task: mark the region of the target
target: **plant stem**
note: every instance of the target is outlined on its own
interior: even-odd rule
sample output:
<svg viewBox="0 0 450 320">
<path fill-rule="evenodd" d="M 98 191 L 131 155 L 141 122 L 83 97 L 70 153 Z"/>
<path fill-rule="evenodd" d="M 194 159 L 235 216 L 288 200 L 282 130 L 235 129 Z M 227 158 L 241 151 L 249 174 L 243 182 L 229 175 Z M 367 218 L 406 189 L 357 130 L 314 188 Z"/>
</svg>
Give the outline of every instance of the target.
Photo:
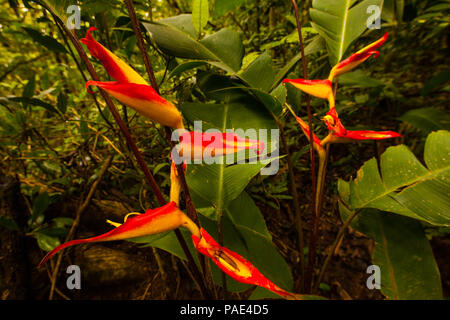
<svg viewBox="0 0 450 320">
<path fill-rule="evenodd" d="M 312 192 L 312 202 L 311 209 L 312 213 L 313 229 L 319 224 L 318 217 L 315 210 L 316 204 L 316 181 L 315 158 L 313 141 L 312 122 L 312 118 L 310 102 L 310 96 L 306 94 L 306 99 L 308 119 L 309 133 L 310 152 L 311 170 Z M 312 275 L 314 264 L 315 252 L 316 236 L 313 231 L 310 235 L 309 245 L 308 264 L 305 275 L 305 279 L 304 281 L 305 285 L 304 289 L 308 292 L 310 291 L 312 282 Z M 307 63 L 304 51 L 304 47 L 301 26 L 299 19 L 298 7 L 296 1 L 297 0 L 290 0 L 294 8 L 296 20 L 298 34 L 302 59 L 303 78 L 308 79 L 307 68 Z M 303 255 L 303 252 L 299 253 Z"/>
</svg>

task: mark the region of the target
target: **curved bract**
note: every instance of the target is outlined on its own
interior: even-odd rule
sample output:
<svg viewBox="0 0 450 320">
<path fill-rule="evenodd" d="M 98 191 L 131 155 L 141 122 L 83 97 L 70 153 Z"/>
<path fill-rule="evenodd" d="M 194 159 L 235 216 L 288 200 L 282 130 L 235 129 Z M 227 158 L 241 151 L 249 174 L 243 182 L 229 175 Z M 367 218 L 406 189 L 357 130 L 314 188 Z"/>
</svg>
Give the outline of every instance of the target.
<svg viewBox="0 0 450 320">
<path fill-rule="evenodd" d="M 220 245 L 202 228 L 200 229 L 201 237 L 194 236 L 193 234 L 192 239 L 196 249 L 201 253 L 208 257 L 225 273 L 234 279 L 242 283 L 251 284 L 263 287 L 281 296 L 286 299 L 298 299 L 297 295 L 284 290 L 277 286 L 260 272 L 257 268 L 244 258 L 238 254 Z"/>
<path fill-rule="evenodd" d="M 143 84 L 148 85 L 147 81 L 142 77 L 133 69 L 126 63 L 115 55 L 110 51 L 95 40 L 91 34 L 91 32 L 98 29 L 94 27 L 90 27 L 87 32 L 85 38 L 80 39 L 80 43 L 81 42 L 86 45 L 91 54 L 97 59 L 101 61 L 102 64 L 110 76 L 119 82 L 124 83 L 130 83 Z"/>
<path fill-rule="evenodd" d="M 117 81 L 113 82 L 89 81 L 86 84 L 89 94 L 93 92 L 88 89 L 92 85 L 100 87 L 122 103 L 134 109 L 143 116 L 167 126 L 174 128 L 183 128 L 183 123 L 181 115 L 177 108 L 170 102 L 161 97 L 138 73 L 122 60 L 95 40 L 90 33 L 97 28 L 92 27 L 86 32 L 86 37 L 79 40 L 85 44 L 92 55 L 101 61 L 109 75 Z"/>
<path fill-rule="evenodd" d="M 144 214 L 137 214 L 134 216 L 127 219 L 124 223 L 120 225 L 113 223 L 114 225 L 118 225 L 116 228 L 106 233 L 91 238 L 74 240 L 62 244 L 46 254 L 46 255 L 39 264 L 39 268 L 48 261 L 54 254 L 67 247 L 79 244 L 91 242 L 102 242 L 127 239 L 150 235 L 156 234 L 175 229 L 181 226 L 185 226 L 194 234 L 199 234 L 194 223 L 176 206 L 175 202 L 171 202 L 159 208 L 147 210 Z"/>
<path fill-rule="evenodd" d="M 353 54 L 348 58 L 340 62 L 331 69 L 328 80 L 333 81 L 333 79 L 340 75 L 350 71 L 369 58 L 370 56 L 374 55 L 375 58 L 379 56 L 379 52 L 375 50 L 382 46 L 386 40 L 388 36 L 388 32 L 386 32 L 383 37 L 365 47 L 357 52 Z"/>
</svg>

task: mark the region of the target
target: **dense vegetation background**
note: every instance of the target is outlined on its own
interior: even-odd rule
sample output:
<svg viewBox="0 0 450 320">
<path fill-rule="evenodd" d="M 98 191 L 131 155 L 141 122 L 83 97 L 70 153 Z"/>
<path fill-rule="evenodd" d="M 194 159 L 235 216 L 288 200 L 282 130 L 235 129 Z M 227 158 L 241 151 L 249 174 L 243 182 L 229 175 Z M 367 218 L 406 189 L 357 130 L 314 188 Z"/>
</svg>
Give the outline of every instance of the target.
<svg viewBox="0 0 450 320">
<path fill-rule="evenodd" d="M 54 262 L 40 271 L 36 267 L 43 254 L 63 241 L 107 158 L 112 155 L 112 162 L 101 178 L 89 205 L 83 212 L 75 236 L 81 238 L 105 232 L 110 229 L 105 220 L 121 221 L 125 213 L 159 206 L 151 190 L 145 182 L 133 156 L 100 96 L 93 98 L 84 88 L 89 76 L 80 60 L 49 14 L 33 1 L 0 0 L 0 142 L 1 232 L 0 291 L 2 299 L 21 298 L 48 299 Z M 404 144 L 421 160 L 427 135 L 434 130 L 448 130 L 450 125 L 448 113 L 450 61 L 448 55 L 449 1 L 384 1 L 382 30 L 391 32 L 378 58 L 365 62 L 356 73 L 339 83 L 339 107 L 352 128 L 366 128 L 397 131 L 404 136 L 395 140 L 335 145 L 330 156 L 318 251 L 318 261 L 323 261 L 331 247 L 341 223 L 337 199 L 337 179 L 350 180 L 367 159 L 381 155 L 389 145 Z M 67 290 L 65 284 L 65 268 L 61 268 L 55 291 L 56 299 L 187 299 L 200 297 L 182 260 L 156 247 L 144 247 L 128 241 L 75 247 L 63 257 L 63 265 L 79 264 L 83 273 L 83 290 Z M 245 51 L 242 66 L 243 70 L 264 53 L 268 56 L 274 74 L 286 67 L 300 51 L 292 3 L 287 0 L 210 1 L 210 18 L 202 33 L 208 35 L 225 27 L 237 32 L 241 37 Z M 254 177 L 246 189 L 262 214 L 275 247 L 291 269 L 294 279 L 299 275 L 296 226 L 292 204 L 286 158 L 281 158 L 279 173 L 273 176 Z M 318 294 L 334 299 L 383 299 L 387 294 L 366 288 L 366 269 L 371 263 L 375 241 L 352 226 L 332 259 Z M 144 75 L 145 69 L 125 6 L 119 0 L 77 1 L 81 9 L 81 29 L 75 30 L 78 38 L 83 37 L 89 26 L 97 26 L 96 39 Z M 214 67 L 205 65 L 177 68 L 185 61 L 162 52 L 146 32 L 149 53 L 162 96 L 180 106 L 190 103 L 220 100 L 211 93 L 205 96 L 206 85 L 222 81 L 210 77 Z M 166 195 L 169 191 L 169 147 L 161 126 L 137 115 L 133 110 L 117 104 L 123 117 L 154 176 Z M 294 166 L 295 178 L 306 236 L 310 219 L 311 181 L 308 145 L 294 118 L 285 112 L 282 119 Z M 424 225 L 425 234 L 431 243 L 440 273 L 444 297 L 450 296 L 450 240 L 448 228 Z M 138 17 L 147 22 L 192 12 L 190 0 L 134 1 Z M 324 47 L 308 56 L 309 78 L 325 78 L 331 66 Z M 311 1 L 299 1 L 304 37 L 308 41 L 318 34 L 309 24 Z M 324 108 L 322 101 L 312 99 L 315 132 L 323 135 L 326 130 L 319 118 Z M 301 117 L 307 116 L 302 96 L 288 88 L 288 99 Z M 382 35 L 375 30 L 367 33 L 353 44 L 350 53 Z M 302 78 L 301 63 L 291 64 L 286 76 Z M 238 293 L 229 293 L 228 298 L 248 298 L 254 287 Z M 76 1 L 60 1 L 62 9 Z M 99 63 L 92 59 L 98 71 L 102 69 Z M 102 79 L 109 79 L 102 70 Z"/>
</svg>

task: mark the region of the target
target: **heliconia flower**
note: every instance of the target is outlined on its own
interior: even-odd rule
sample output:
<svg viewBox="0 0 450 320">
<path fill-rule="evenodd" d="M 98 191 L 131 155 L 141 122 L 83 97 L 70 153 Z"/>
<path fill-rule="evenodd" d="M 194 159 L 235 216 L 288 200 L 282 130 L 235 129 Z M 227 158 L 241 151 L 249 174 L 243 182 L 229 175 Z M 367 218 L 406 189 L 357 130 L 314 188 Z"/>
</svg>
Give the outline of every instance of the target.
<svg viewBox="0 0 450 320">
<path fill-rule="evenodd" d="M 91 242 L 100 242 L 121 240 L 162 233 L 183 226 L 189 229 L 193 235 L 200 235 L 198 227 L 178 208 L 173 201 L 159 208 L 146 210 L 145 214 L 133 213 L 128 214 L 125 218 L 125 222 L 121 224 L 109 221 L 110 224 L 116 226 L 116 228 L 104 234 L 90 238 L 74 240 L 69 241 L 58 246 L 46 254 L 46 255 L 39 264 L 39 268 L 48 261 L 54 254 L 67 247 L 79 244 Z M 128 218 L 131 215 L 135 215 L 134 217 Z"/>
<path fill-rule="evenodd" d="M 379 56 L 379 52 L 375 50 L 378 49 L 386 40 L 388 36 L 388 32 L 386 32 L 383 37 L 365 47 L 357 52 L 353 54 L 348 58 L 340 62 L 335 66 L 331 69 L 328 80 L 331 81 L 336 77 L 353 69 L 366 60 L 371 56 L 374 55 L 375 58 Z"/>
<path fill-rule="evenodd" d="M 383 131 L 361 130 L 346 130 L 342 124 L 339 118 L 335 109 L 331 109 L 322 119 L 326 124 L 328 128 L 332 133 L 332 138 L 328 141 L 333 142 L 350 142 L 353 140 L 378 140 L 399 137 L 402 135 L 392 131 Z"/>
<path fill-rule="evenodd" d="M 289 83 L 298 89 L 306 93 L 321 99 L 328 99 L 331 107 L 334 107 L 334 97 L 332 87 L 332 83 L 328 79 L 324 80 L 316 80 L 294 79 L 283 79 L 282 84 Z"/>
<path fill-rule="evenodd" d="M 94 27 L 90 27 L 86 34 L 86 38 L 79 40 L 86 45 L 93 56 L 101 61 L 109 75 L 117 81 L 115 82 L 87 81 L 86 86 L 89 93 L 93 93 L 88 88 L 92 85 L 97 86 L 103 89 L 115 98 L 124 104 L 134 109 L 140 114 L 164 125 L 176 128 L 184 128 L 181 115 L 177 108 L 170 102 L 159 96 L 153 88 L 134 70 L 127 64 L 95 40 L 92 36 L 90 32 L 97 29 Z"/>
<path fill-rule="evenodd" d="M 256 154 L 261 154 L 264 149 L 264 143 L 257 140 L 243 138 L 231 132 L 224 133 L 218 132 L 200 132 L 192 131 L 190 132 L 186 131 L 180 134 L 180 142 L 178 145 L 178 153 L 180 157 L 194 159 L 213 157 L 223 155 L 234 153 L 244 150 L 255 150 Z"/>
<path fill-rule="evenodd" d="M 300 296 L 282 289 L 276 285 L 262 274 L 259 270 L 248 261 L 238 254 L 226 248 L 221 246 L 202 228 L 200 229 L 201 237 L 192 235 L 193 242 L 195 247 L 199 252 L 208 257 L 225 273 L 239 282 L 260 286 L 269 290 L 281 296 L 286 299 L 296 299 Z"/>
<path fill-rule="evenodd" d="M 94 27 L 90 27 L 87 32 L 85 38 L 80 39 L 80 43 L 81 42 L 86 45 L 90 52 L 96 59 L 100 60 L 103 65 L 110 76 L 116 80 L 121 83 L 128 83 L 143 84 L 148 85 L 147 81 L 142 77 L 133 69 L 126 63 L 115 55 L 110 51 L 95 40 L 91 34 L 92 30 L 93 31 L 98 29 Z"/>
<path fill-rule="evenodd" d="M 286 105 L 288 109 L 296 119 L 301 129 L 308 140 L 309 142 L 310 136 L 310 132 L 308 124 L 305 122 L 299 117 L 298 117 L 292 109 L 290 105 L 286 103 L 285 105 Z M 313 137 L 313 144 L 315 149 L 319 149 L 322 148 L 322 144 L 320 139 L 313 133 L 312 135 Z"/>
<path fill-rule="evenodd" d="M 126 105 L 130 106 L 143 116 L 167 126 L 174 128 L 184 128 L 181 115 L 177 108 L 170 102 L 159 96 L 151 86 L 140 84 L 113 82 L 103 82 L 90 80 L 86 84 L 89 93 L 93 93 L 89 90 L 89 86 L 94 85 L 103 89 L 115 98 Z"/>
</svg>

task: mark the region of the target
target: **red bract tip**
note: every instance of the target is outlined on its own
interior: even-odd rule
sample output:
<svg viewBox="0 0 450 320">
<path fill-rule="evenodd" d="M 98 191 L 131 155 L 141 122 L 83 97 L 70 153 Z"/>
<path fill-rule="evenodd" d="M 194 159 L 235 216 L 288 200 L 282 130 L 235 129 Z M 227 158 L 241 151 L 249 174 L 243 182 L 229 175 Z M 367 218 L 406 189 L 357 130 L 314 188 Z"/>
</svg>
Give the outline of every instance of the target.
<svg viewBox="0 0 450 320">
<path fill-rule="evenodd" d="M 215 264 L 225 273 L 236 280 L 243 283 L 257 285 L 267 289 L 287 299 L 297 299 L 298 297 L 294 294 L 284 290 L 277 286 L 267 278 L 254 266 L 247 260 L 235 252 L 221 246 L 202 228 L 200 230 L 201 238 L 194 235 L 192 237 L 194 245 L 199 252 L 212 259 Z"/>
</svg>

